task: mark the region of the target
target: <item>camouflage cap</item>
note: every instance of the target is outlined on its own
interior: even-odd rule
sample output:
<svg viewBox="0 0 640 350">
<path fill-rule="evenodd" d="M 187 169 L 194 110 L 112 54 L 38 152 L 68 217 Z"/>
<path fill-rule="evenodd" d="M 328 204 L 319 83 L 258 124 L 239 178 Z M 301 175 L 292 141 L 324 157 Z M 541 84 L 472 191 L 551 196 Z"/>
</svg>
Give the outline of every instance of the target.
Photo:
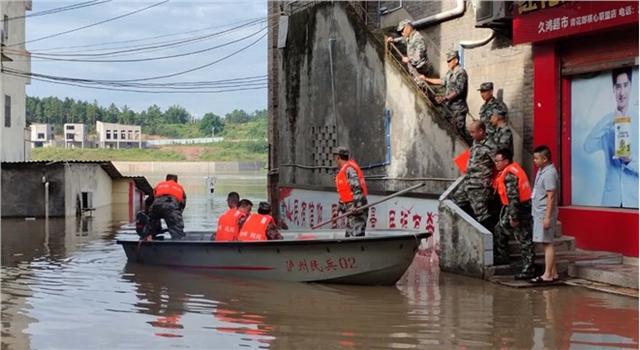
<svg viewBox="0 0 640 350">
<path fill-rule="evenodd" d="M 402 31 L 407 24 L 411 24 L 411 20 L 407 19 L 403 19 L 405 20 L 400 21 L 398 25 L 397 30 L 398 32 Z"/>
<path fill-rule="evenodd" d="M 460 59 L 459 58 L 459 56 L 458 51 L 449 51 L 446 55 L 446 61 L 448 62 L 456 58 Z"/>
<path fill-rule="evenodd" d="M 333 150 L 333 154 L 337 154 L 343 156 L 349 156 L 350 152 L 349 152 L 348 148 L 341 146 L 337 147 L 336 146 Z"/>
<path fill-rule="evenodd" d="M 480 89 L 477 90 L 480 91 L 493 90 L 494 86 L 492 82 L 485 82 L 480 85 Z"/>
<path fill-rule="evenodd" d="M 263 211 L 271 211 L 271 207 L 269 203 L 267 202 L 260 202 L 258 208 L 258 210 Z"/>
</svg>

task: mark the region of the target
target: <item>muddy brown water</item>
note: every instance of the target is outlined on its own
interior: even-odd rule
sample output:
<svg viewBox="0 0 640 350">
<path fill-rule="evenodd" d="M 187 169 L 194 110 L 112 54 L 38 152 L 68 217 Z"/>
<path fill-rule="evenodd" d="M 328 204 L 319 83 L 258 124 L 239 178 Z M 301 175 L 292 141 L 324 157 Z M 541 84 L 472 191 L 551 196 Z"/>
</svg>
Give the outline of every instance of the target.
<svg viewBox="0 0 640 350">
<path fill-rule="evenodd" d="M 396 287 L 365 287 L 277 282 L 228 278 L 127 263 L 121 247 L 115 244 L 115 232 L 128 218 L 113 208 L 101 208 L 89 218 L 53 219 L 49 221 L 2 220 L 2 312 L 2 349 L 227 349 L 248 348 L 271 349 L 481 349 L 585 349 L 638 348 L 638 299 L 563 286 L 523 290 L 509 288 L 478 280 L 439 272 L 435 256 L 421 255 Z M 182 177 L 189 196 L 185 219 L 187 228 L 212 230 L 216 217 L 225 210 L 225 193 L 234 189 L 255 202 L 266 197 L 264 173 L 220 175 L 213 198 L 206 196 L 202 176 Z M 149 176 L 153 184 L 160 176 Z"/>
</svg>

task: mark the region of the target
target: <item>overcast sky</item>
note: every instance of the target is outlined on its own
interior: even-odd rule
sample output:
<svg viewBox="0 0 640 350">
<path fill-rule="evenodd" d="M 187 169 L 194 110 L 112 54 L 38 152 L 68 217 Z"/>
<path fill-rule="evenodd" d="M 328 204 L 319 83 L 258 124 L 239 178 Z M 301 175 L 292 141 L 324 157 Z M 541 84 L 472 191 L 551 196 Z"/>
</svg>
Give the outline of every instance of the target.
<svg viewBox="0 0 640 350">
<path fill-rule="evenodd" d="M 108 2 L 79 9 L 40 16 L 32 16 L 27 19 L 27 49 L 32 52 L 32 73 L 73 78 L 103 80 L 126 80 L 150 78 L 184 71 L 211 63 L 237 51 L 257 40 L 266 33 L 266 22 L 250 25 L 210 38 L 205 37 L 234 27 L 251 20 L 266 19 L 266 0 L 248 0 L 226 1 L 218 0 L 196 1 L 172 0 L 135 14 L 66 34 L 42 40 L 37 39 L 87 26 L 157 4 L 164 0 L 125 1 L 113 0 Z M 97 100 L 99 104 L 106 107 L 113 102 L 120 108 L 125 105 L 138 112 L 156 103 L 164 110 L 174 104 L 181 105 L 198 118 L 209 111 L 222 116 L 234 109 L 251 111 L 267 108 L 267 88 L 214 94 L 196 93 L 165 93 L 157 94 L 99 90 L 57 84 L 34 80 L 27 88 L 27 95 L 41 97 L 56 96 L 62 99 L 66 97 L 89 101 Z M 142 81 L 146 83 L 206 82 L 245 77 L 259 77 L 267 74 L 267 40 L 265 36 L 254 45 L 229 58 L 205 68 L 168 78 Z M 60 2 L 44 0 L 33 0 L 33 10 L 26 15 L 86 2 L 90 0 Z M 135 62 L 69 62 L 38 58 L 40 54 L 48 58 L 122 60 L 155 58 L 154 60 Z M 201 38 L 192 43 L 140 53 L 140 47 L 178 41 L 182 41 Z M 239 42 L 201 53 L 166 59 L 156 59 L 162 56 L 178 55 L 209 48 L 246 37 L 255 34 Z M 123 50 L 133 50 L 113 56 L 80 56 L 90 54 L 101 54 Z M 259 85 L 255 83 L 250 87 L 266 86 L 266 80 L 261 80 Z M 54 56 L 62 53 L 72 56 Z"/>
</svg>

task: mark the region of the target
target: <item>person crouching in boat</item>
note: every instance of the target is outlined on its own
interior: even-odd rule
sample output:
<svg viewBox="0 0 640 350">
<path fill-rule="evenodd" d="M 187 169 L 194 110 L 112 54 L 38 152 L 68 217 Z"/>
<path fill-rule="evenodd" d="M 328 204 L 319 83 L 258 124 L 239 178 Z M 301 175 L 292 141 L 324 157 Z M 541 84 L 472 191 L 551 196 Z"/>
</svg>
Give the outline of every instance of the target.
<svg viewBox="0 0 640 350">
<path fill-rule="evenodd" d="M 158 183 L 154 190 L 154 197 L 149 216 L 149 222 L 144 228 L 143 235 L 143 239 L 148 239 L 154 231 L 154 223 L 160 222 L 160 219 L 164 219 L 172 240 L 179 240 L 185 238 L 184 227 L 184 223 L 182 213 L 186 205 L 187 196 L 182 186 L 178 184 L 178 176 L 173 174 L 167 174 L 165 181 Z"/>
<path fill-rule="evenodd" d="M 258 208 L 258 213 L 250 215 L 240 230 L 237 240 L 240 241 L 254 241 L 277 240 L 283 239 L 276 226 L 276 224 L 272 216 L 270 215 L 271 211 L 271 206 L 266 202 L 260 202 Z"/>
<path fill-rule="evenodd" d="M 161 229 L 161 222 L 157 221 L 153 223 L 150 223 L 149 216 L 152 204 L 154 199 L 152 195 L 150 195 L 145 198 L 144 204 L 144 208 L 136 214 L 135 225 L 136 232 L 142 240 L 143 236 L 144 238 L 143 232 L 146 225 L 152 225 L 151 236 L 154 240 L 158 234 L 162 232 Z"/>
<path fill-rule="evenodd" d="M 337 209 L 332 210 L 332 218 L 336 218 L 339 213 L 352 213 L 347 218 L 347 224 L 346 237 L 350 237 L 354 236 L 358 237 L 365 236 L 365 232 L 368 215 L 368 209 L 362 210 L 357 209 L 368 204 L 367 199 L 367 189 L 363 174 L 361 170 L 354 160 L 349 157 L 350 151 L 345 147 L 336 147 L 333 151 L 333 159 L 340 169 L 335 180 L 340 200 Z"/>
<path fill-rule="evenodd" d="M 218 220 L 218 224 L 215 236 L 215 241 L 228 241 L 237 240 L 238 235 L 251 212 L 253 204 L 249 199 L 243 199 L 238 202 L 237 207 L 230 209 L 221 216 Z"/>
</svg>

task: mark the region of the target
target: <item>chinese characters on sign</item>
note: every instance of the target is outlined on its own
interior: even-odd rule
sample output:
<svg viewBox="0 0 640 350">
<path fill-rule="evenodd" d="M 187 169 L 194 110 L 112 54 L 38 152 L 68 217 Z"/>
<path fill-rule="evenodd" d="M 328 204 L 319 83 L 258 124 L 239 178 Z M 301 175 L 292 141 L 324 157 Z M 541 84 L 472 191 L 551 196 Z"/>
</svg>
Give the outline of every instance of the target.
<svg viewBox="0 0 640 350">
<path fill-rule="evenodd" d="M 541 9 L 553 7 L 560 5 L 563 1 L 519 1 L 518 8 L 518 13 L 521 14 L 530 12 L 535 11 Z"/>
<path fill-rule="evenodd" d="M 617 17 L 634 16 L 634 6 L 627 6 L 616 9 L 608 10 L 586 15 L 568 17 L 566 16 L 553 18 L 538 22 L 538 33 L 544 33 L 551 32 L 570 27 L 577 27 L 593 23 L 612 20 Z"/>
<path fill-rule="evenodd" d="M 344 270 L 357 269 L 356 261 L 356 257 L 341 257 L 336 260 L 329 258 L 324 261 L 320 261 L 313 259 L 301 259 L 296 262 L 290 259 L 286 260 L 285 267 L 287 272 L 291 272 L 295 271 L 308 273 L 311 272 L 320 272 Z"/>
</svg>

